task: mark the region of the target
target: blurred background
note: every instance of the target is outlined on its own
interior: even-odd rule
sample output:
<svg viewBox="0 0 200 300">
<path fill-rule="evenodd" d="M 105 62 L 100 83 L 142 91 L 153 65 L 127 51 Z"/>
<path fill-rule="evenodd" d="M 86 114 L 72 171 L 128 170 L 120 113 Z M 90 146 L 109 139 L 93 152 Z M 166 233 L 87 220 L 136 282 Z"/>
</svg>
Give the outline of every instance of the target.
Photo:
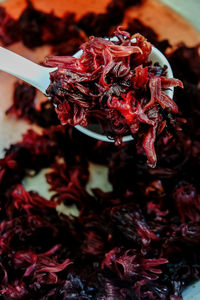
<svg viewBox="0 0 200 300">
<path fill-rule="evenodd" d="M 177 12 L 183 16 L 188 20 L 200 31 L 200 16 L 199 18 L 200 12 L 200 0 L 189 0 L 191 1 L 183 0 L 162 0 L 160 1 L 166 4 L 172 8 Z"/>
<path fill-rule="evenodd" d="M 167 5 L 177 12 L 178 13 L 183 16 L 190 22 L 200 31 L 200 16 L 199 18 L 200 10 L 200 0 L 189 0 L 191 1 L 185 0 L 157 0 Z M 82 2 L 85 7 L 85 0 L 81 0 L 77 1 L 76 0 L 72 1 L 66 0 L 66 3 L 73 2 L 75 7 L 78 3 Z M 50 6 L 52 6 L 51 2 L 58 2 L 55 0 L 50 0 L 49 2 Z M 101 6 L 101 2 L 105 2 L 105 0 L 99 0 L 99 6 Z M 6 0 L 8 1 L 0 0 L 0 2 L 8 2 L 13 0 Z M 40 1 L 35 1 L 38 2 L 43 2 L 43 0 L 38 0 Z M 18 0 L 17 2 L 21 2 L 22 1 Z M 91 2 L 96 2 L 95 0 Z M 153 1 L 155 0 L 151 0 Z"/>
</svg>

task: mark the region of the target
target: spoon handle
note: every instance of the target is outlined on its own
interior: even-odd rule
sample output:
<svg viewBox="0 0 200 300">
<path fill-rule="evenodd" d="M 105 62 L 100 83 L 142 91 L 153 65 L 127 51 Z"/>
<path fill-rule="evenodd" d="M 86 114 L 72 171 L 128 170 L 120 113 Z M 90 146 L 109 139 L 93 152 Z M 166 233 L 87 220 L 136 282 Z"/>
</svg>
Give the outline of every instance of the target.
<svg viewBox="0 0 200 300">
<path fill-rule="evenodd" d="M 45 94 L 48 87 L 50 83 L 50 72 L 51 72 L 57 69 L 55 68 L 49 68 L 41 66 L 15 53 L 2 47 L 0 47 L 0 70 L 1 70 L 10 74 L 28 83 L 36 88 Z"/>
</svg>

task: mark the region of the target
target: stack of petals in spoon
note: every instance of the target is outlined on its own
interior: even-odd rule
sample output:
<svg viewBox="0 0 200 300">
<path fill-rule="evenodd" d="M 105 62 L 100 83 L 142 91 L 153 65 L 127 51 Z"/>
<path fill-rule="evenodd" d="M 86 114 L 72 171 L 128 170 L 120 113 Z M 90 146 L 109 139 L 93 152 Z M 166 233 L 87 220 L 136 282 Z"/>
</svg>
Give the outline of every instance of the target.
<svg viewBox="0 0 200 300">
<path fill-rule="evenodd" d="M 184 87 L 179 79 L 174 79 L 170 66 L 165 57 L 142 36 L 139 33 L 132 36 L 129 33 L 118 28 L 115 34 L 115 38 L 110 39 L 105 39 L 97 37 L 90 37 L 89 41 L 83 44 L 80 51 L 73 57 L 66 56 L 60 57 L 53 56 L 46 58 L 46 65 L 57 68 L 50 76 L 51 83 L 47 90 L 47 94 L 51 97 L 52 101 L 55 105 L 58 116 L 62 124 L 69 124 L 76 127 L 81 131 L 95 138 L 106 141 L 115 141 L 115 144 L 119 144 L 123 141 L 128 141 L 134 138 L 138 144 L 146 154 L 148 165 L 152 167 L 156 166 L 156 156 L 154 144 L 157 136 L 164 132 L 164 134 L 170 136 L 166 126 L 169 124 L 174 124 L 173 117 L 178 111 L 176 103 L 172 99 L 174 86 Z"/>
<path fill-rule="evenodd" d="M 90 37 L 89 41 L 83 44 L 80 51 L 73 56 L 57 56 L 47 57 L 45 63 L 48 67 L 38 65 L 10 51 L 0 47 L 0 69 L 13 75 L 27 82 L 37 88 L 50 97 L 60 120 L 63 125 L 68 124 L 74 126 L 85 134 L 102 141 L 113 142 L 117 145 L 134 139 L 139 150 L 147 155 L 147 165 L 154 168 L 157 160 L 155 149 L 156 138 L 161 134 L 168 139 L 172 136 L 168 129 L 176 126 L 175 117 L 179 109 L 173 99 L 173 86 L 183 87 L 182 82 L 174 78 L 171 68 L 167 60 L 161 52 L 150 44 L 142 35 L 138 34 L 132 36 L 118 27 L 114 38 L 109 39 L 97 37 Z"/>
</svg>

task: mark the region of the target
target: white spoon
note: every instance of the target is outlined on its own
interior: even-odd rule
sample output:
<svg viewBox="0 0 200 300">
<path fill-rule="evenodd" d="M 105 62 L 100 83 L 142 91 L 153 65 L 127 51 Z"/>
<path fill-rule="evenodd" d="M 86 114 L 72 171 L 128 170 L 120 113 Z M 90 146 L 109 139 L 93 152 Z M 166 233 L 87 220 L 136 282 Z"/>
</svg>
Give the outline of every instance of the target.
<svg viewBox="0 0 200 300">
<path fill-rule="evenodd" d="M 41 66 L 13 52 L 2 47 L 0 47 L 0 70 L 4 71 L 28 83 L 36 88 L 45 94 L 47 89 L 50 84 L 50 73 L 56 70 L 58 68 L 47 67 Z M 152 46 L 152 50 L 149 56 L 149 60 L 153 63 L 157 62 L 162 66 L 167 65 L 167 78 L 173 78 L 173 73 L 170 65 L 168 61 L 164 55 L 156 48 Z M 114 140 L 109 138 L 100 131 L 98 126 L 88 126 L 88 129 L 77 124 L 76 128 L 83 133 L 93 138 L 104 141 L 109 142 L 113 142 Z M 164 92 L 171 98 L 173 98 L 174 89 L 173 87 Z M 122 142 L 127 142 L 133 139 L 132 135 L 127 135 L 122 138 Z M 74 54 L 74 57 L 80 58 L 83 50 L 79 50 L 78 52 Z M 116 37 L 110 39 L 112 41 L 116 40 Z"/>
</svg>

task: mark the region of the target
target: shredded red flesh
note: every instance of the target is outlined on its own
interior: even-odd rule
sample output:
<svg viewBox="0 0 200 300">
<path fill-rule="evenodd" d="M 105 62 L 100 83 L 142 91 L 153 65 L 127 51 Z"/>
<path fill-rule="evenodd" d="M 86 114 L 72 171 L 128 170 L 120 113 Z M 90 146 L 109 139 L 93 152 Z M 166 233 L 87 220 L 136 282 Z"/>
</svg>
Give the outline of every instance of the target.
<svg viewBox="0 0 200 300">
<path fill-rule="evenodd" d="M 177 79 L 164 77 L 164 70 L 160 67 L 146 66 L 151 49 L 151 45 L 144 37 L 139 34 L 132 36 L 127 32 L 121 30 L 119 26 L 115 34 L 117 40 L 113 41 L 98 37 L 90 37 L 88 42 L 84 43 L 81 47 L 83 52 L 79 58 L 66 56 L 60 57 L 47 57 L 45 63 L 50 66 L 59 68 L 51 74 L 51 83 L 46 93 L 51 97 L 52 101 L 56 106 L 56 111 L 60 120 L 63 125 L 69 124 L 74 126 L 78 124 L 86 127 L 91 121 L 91 117 L 95 118 L 96 123 L 103 122 L 104 133 L 115 139 L 115 143 L 119 143 L 123 135 L 132 134 L 136 139 L 139 131 L 143 132 L 143 140 L 142 144 L 147 157 L 148 166 L 155 167 L 156 163 L 156 158 L 154 146 L 158 132 L 158 128 L 162 128 L 159 133 L 164 130 L 166 124 L 162 114 L 162 110 L 167 110 L 173 113 L 177 113 L 178 109 L 176 103 L 165 94 L 164 89 L 174 86 L 178 86 L 183 87 L 182 82 Z M 151 112 L 160 107 L 162 107 L 156 115 Z M 148 124 L 146 131 L 140 124 Z M 108 131 L 108 127 L 113 129 Z"/>
</svg>

